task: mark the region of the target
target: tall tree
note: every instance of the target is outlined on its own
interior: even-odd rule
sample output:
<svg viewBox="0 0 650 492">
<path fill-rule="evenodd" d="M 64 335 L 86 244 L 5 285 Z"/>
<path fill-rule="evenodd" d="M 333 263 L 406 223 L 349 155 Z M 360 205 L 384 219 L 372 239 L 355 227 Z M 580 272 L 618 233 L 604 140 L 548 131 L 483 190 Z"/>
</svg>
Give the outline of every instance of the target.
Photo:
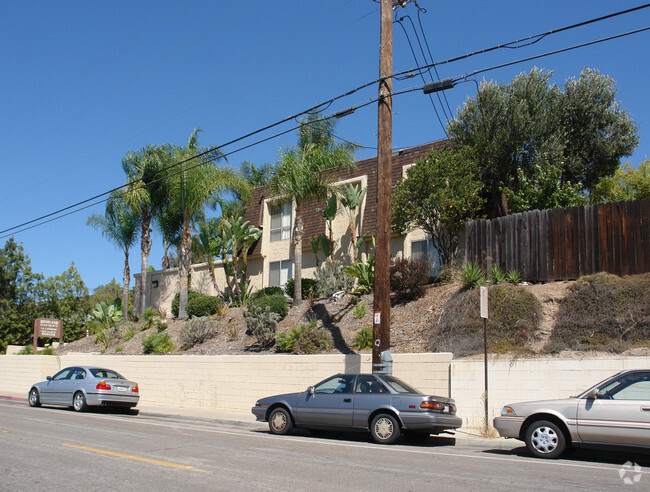
<svg viewBox="0 0 650 492">
<path fill-rule="evenodd" d="M 88 218 L 87 225 L 99 230 L 103 236 L 122 250 L 125 258 L 123 273 L 123 286 L 122 303 L 125 319 L 128 316 L 130 272 L 129 261 L 129 250 L 135 243 L 138 237 L 137 232 L 139 221 L 139 214 L 126 204 L 122 198 L 114 192 L 108 201 L 106 207 L 105 215 L 94 214 Z"/>
<path fill-rule="evenodd" d="M 418 161 L 408 169 L 406 177 L 397 184 L 393 200 L 392 221 L 396 230 L 402 232 L 415 227 L 421 228 L 431 236 L 433 245 L 437 250 L 441 266 L 447 265 L 453 261 L 457 250 L 460 231 L 465 221 L 477 218 L 483 205 L 483 200 L 480 195 L 483 187 L 479 177 L 479 167 L 477 159 L 472 150 L 468 148 L 454 149 L 445 148 L 440 150 L 432 150 L 427 157 Z"/>
<path fill-rule="evenodd" d="M 475 98 L 469 98 L 448 126 L 448 132 L 460 145 L 474 147 L 482 168 L 481 179 L 485 185 L 483 196 L 486 200 L 485 212 L 490 218 L 510 212 L 507 199 L 508 194 L 520 196 L 523 188 L 535 182 L 540 183 L 553 174 L 555 168 L 560 170 L 558 192 L 547 195 L 551 204 L 560 197 L 572 194 L 577 188 L 589 190 L 602 177 L 612 174 L 623 156 L 630 155 L 638 144 L 637 128 L 630 116 L 615 99 L 614 80 L 593 70 L 585 69 L 578 79 L 567 79 L 564 92 L 555 85 L 550 85 L 551 72 L 533 68 L 529 74 L 521 73 L 509 85 L 483 81 Z M 539 190 L 541 186 L 537 185 L 530 188 Z"/>
<path fill-rule="evenodd" d="M 152 230 L 152 223 L 156 210 L 161 206 L 156 202 L 156 198 L 161 195 L 155 192 L 162 186 L 158 183 L 161 179 L 162 162 L 159 149 L 152 145 L 148 145 L 139 150 L 127 152 L 122 161 L 122 166 L 127 178 L 127 191 L 124 196 L 124 200 L 140 217 L 141 259 L 141 272 L 139 290 L 139 305 L 135 307 L 138 313 L 143 312 L 147 304 L 146 296 L 148 260 L 152 244 L 151 234 Z"/>
<path fill-rule="evenodd" d="M 215 148 L 207 149 L 199 146 L 198 135 L 200 129 L 196 128 L 190 136 L 187 145 L 183 147 L 173 147 L 171 152 L 166 155 L 168 165 L 174 165 L 168 176 L 169 194 L 168 212 L 181 215 L 182 219 L 180 231 L 181 240 L 179 251 L 179 275 L 180 279 L 179 318 L 183 319 L 187 317 L 185 307 L 188 297 L 188 278 L 191 262 L 191 249 L 192 223 L 203 216 L 206 206 L 210 200 L 221 195 L 225 192 L 232 191 L 244 195 L 248 192 L 248 187 L 239 174 L 227 167 L 220 167 L 215 163 L 223 158 L 221 151 Z"/>
<path fill-rule="evenodd" d="M 295 204 L 295 219 L 292 238 L 294 269 L 294 305 L 302 303 L 301 285 L 302 269 L 303 213 L 304 204 L 308 201 L 325 199 L 329 193 L 334 193 L 331 175 L 326 171 L 338 169 L 354 170 L 354 152 L 356 145 L 348 143 L 339 144 L 333 136 L 334 120 L 324 119 L 318 114 L 314 113 L 302 120 L 298 133 L 298 146 L 282 150 L 274 175 L 268 185 L 270 193 L 279 201 L 292 200 Z"/>
</svg>

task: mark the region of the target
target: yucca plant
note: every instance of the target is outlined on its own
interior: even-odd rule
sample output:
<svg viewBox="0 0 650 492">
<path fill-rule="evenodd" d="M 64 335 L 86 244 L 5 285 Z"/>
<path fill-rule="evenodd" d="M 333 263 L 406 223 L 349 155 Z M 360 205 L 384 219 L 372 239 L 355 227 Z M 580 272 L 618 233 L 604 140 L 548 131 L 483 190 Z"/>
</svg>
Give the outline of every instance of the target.
<svg viewBox="0 0 650 492">
<path fill-rule="evenodd" d="M 363 350 L 372 348 L 373 338 L 373 325 L 369 325 L 357 331 L 354 337 L 353 342 L 353 348 L 356 350 Z"/>
<path fill-rule="evenodd" d="M 492 284 L 496 284 L 506 279 L 506 275 L 504 271 L 497 265 L 493 264 L 490 270 L 490 279 Z"/>
<path fill-rule="evenodd" d="M 484 285 L 486 281 L 484 272 L 482 268 L 477 263 L 473 262 L 469 262 L 463 267 L 461 275 L 461 281 L 464 288 L 471 289 L 480 286 Z"/>
<path fill-rule="evenodd" d="M 521 275 L 519 271 L 515 269 L 510 269 L 506 274 L 506 278 L 507 282 L 514 284 L 516 284 L 520 283 L 521 279 Z"/>
</svg>

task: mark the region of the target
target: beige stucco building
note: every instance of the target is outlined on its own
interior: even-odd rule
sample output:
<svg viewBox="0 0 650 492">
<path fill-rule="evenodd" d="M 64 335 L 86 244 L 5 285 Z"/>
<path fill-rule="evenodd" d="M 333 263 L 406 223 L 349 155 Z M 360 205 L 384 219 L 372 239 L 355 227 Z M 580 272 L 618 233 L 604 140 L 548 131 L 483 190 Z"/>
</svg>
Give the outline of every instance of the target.
<svg viewBox="0 0 650 492">
<path fill-rule="evenodd" d="M 263 230 L 262 236 L 250 250 L 248 258 L 248 274 L 254 291 L 269 286 L 283 286 L 293 275 L 293 249 L 291 245 L 292 228 L 295 218 L 295 204 L 290 202 L 280 203 L 275 197 L 267 196 L 264 187 L 253 189 L 253 197 L 246 212 L 246 220 Z M 377 204 L 382 198 L 377 196 L 377 157 L 357 162 L 357 169 L 352 172 L 333 172 L 332 177 L 336 188 L 351 184 L 368 189 L 356 218 L 357 236 L 367 233 L 375 235 Z M 171 301 L 179 289 L 179 276 L 177 268 L 164 271 L 149 272 L 147 278 L 147 306 L 155 307 L 168 317 L 171 313 Z M 328 233 L 326 223 L 317 210 L 326 208 L 324 203 L 307 203 L 304 207 L 303 257 L 302 278 L 312 278 L 318 262 L 311 248 L 311 237 Z M 437 255 L 424 231 L 415 229 L 404 235 L 394 235 L 391 242 L 391 257 L 428 257 L 433 272 L 437 266 Z M 392 160 L 392 181 L 393 185 L 406 174 L 406 170 L 430 151 L 445 144 L 446 139 L 421 145 L 394 152 Z M 337 215 L 333 223 L 333 238 L 338 241 L 334 258 L 346 264 L 350 264 L 353 253 L 348 213 L 339 203 Z M 207 264 L 193 264 L 191 271 L 191 290 L 217 296 Z M 224 290 L 226 283 L 222 263 L 218 261 L 215 266 L 217 285 Z M 362 254 L 370 254 L 372 249 L 371 242 L 367 241 L 361 248 Z M 136 273 L 136 307 L 138 304 L 140 275 Z M 319 260 L 323 262 L 324 256 L 321 250 Z"/>
</svg>

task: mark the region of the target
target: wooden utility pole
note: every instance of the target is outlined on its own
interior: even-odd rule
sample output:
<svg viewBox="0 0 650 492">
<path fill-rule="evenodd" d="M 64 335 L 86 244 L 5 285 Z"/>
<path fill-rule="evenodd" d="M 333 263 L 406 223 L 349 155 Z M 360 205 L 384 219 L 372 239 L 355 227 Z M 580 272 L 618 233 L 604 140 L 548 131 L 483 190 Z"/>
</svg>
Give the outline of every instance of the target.
<svg viewBox="0 0 650 492">
<path fill-rule="evenodd" d="M 375 265 L 373 345 L 372 357 L 373 373 L 381 361 L 380 355 L 382 351 L 389 349 L 390 343 L 390 281 L 389 274 L 391 229 L 390 225 L 391 197 L 392 137 L 392 78 L 388 77 L 392 74 L 392 0 L 381 0 L 380 53 L 380 74 L 378 113 L 378 183 L 376 209 L 377 213 L 376 251 Z"/>
</svg>

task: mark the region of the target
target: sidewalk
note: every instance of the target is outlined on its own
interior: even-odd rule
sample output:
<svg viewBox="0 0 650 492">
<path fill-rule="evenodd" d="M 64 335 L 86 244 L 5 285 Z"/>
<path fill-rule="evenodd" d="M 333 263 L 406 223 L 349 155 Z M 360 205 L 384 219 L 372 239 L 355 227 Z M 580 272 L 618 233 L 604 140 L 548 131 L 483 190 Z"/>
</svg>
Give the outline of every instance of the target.
<svg viewBox="0 0 650 492">
<path fill-rule="evenodd" d="M 236 413 L 218 412 L 212 409 L 196 408 L 164 407 L 144 404 L 139 404 L 136 408 L 141 416 L 181 419 L 185 420 L 204 421 L 226 425 L 260 429 L 268 429 L 268 424 L 264 422 L 257 422 L 253 413 Z M 492 449 L 506 447 L 511 448 L 513 443 L 500 438 L 488 438 L 481 436 L 478 429 L 468 428 L 461 428 L 453 434 L 442 434 L 441 436 L 455 438 L 457 442 L 462 442 L 463 444 L 482 445 Z M 4 395 L 0 395 L 0 400 L 22 402 L 27 403 L 27 397 Z"/>
</svg>

